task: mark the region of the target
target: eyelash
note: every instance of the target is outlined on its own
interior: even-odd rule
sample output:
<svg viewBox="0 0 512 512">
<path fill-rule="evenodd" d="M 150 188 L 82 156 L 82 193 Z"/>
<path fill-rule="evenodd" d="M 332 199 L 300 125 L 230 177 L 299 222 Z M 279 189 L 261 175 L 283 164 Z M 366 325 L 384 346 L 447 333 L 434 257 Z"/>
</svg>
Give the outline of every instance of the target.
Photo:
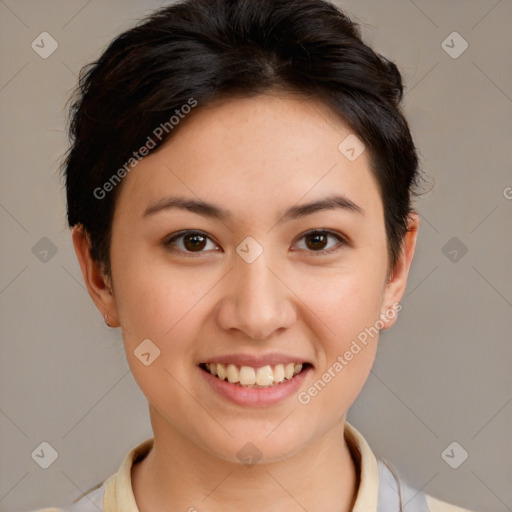
<svg viewBox="0 0 512 512">
<path fill-rule="evenodd" d="M 306 232 L 300 235 L 299 240 L 301 240 L 309 235 L 330 235 L 338 240 L 338 244 L 334 247 L 318 251 L 304 249 L 313 256 L 329 254 L 339 249 L 343 246 L 348 244 L 347 240 L 339 234 L 330 230 L 320 229 L 314 229 Z M 164 245 L 169 252 L 184 254 L 188 256 L 195 257 L 207 251 L 200 251 L 196 252 L 178 249 L 172 246 L 175 241 L 188 235 L 199 235 L 211 240 L 212 240 L 205 232 L 193 230 L 186 230 L 175 234 L 165 240 Z"/>
</svg>

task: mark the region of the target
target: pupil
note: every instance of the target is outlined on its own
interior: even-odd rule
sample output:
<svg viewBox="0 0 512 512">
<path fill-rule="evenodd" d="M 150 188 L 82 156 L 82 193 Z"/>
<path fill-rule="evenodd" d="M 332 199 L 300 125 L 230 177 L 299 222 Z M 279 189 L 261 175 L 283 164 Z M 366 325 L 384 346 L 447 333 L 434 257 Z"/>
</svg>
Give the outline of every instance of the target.
<svg viewBox="0 0 512 512">
<path fill-rule="evenodd" d="M 203 248 L 205 244 L 205 239 L 206 238 L 201 235 L 195 234 L 197 235 L 187 235 L 184 240 L 185 245 L 187 249 L 196 250 L 200 249 L 199 250 Z"/>
<path fill-rule="evenodd" d="M 313 240 L 314 240 L 312 244 L 308 243 L 308 247 L 312 249 L 322 249 L 325 247 L 326 237 L 324 234 L 315 234 L 311 235 L 306 236 L 308 241 Z"/>
</svg>

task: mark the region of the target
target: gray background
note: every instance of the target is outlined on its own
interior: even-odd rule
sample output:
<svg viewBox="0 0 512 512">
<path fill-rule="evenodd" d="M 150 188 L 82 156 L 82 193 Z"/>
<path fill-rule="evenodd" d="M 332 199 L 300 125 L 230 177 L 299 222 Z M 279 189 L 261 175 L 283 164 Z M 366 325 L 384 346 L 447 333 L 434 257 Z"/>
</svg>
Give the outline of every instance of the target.
<svg viewBox="0 0 512 512">
<path fill-rule="evenodd" d="M 376 365 L 362 393 L 349 414 L 349 419 L 366 437 L 377 455 L 391 461 L 411 484 L 435 496 L 479 511 L 494 512 L 512 510 L 512 380 L 511 376 L 512 240 L 511 234 L 512 178 L 510 156 L 512 126 L 511 39 L 512 2 L 508 0 L 357 0 L 337 2 L 361 24 L 366 41 L 399 64 L 408 88 L 404 103 L 422 159 L 422 165 L 436 186 L 416 202 L 422 221 L 418 247 L 400 317 L 393 330 L 383 333 Z M 166 2 L 134 0 L 54 0 L 48 1 L 0 0 L 1 65 L 0 69 L 1 161 L 0 219 L 2 232 L 0 291 L 2 347 L 1 364 L 1 459 L 0 507 L 1 511 L 69 504 L 79 494 L 115 472 L 128 450 L 151 435 L 146 402 L 127 367 L 119 331 L 108 329 L 86 293 L 65 222 L 64 192 L 56 169 L 67 146 L 64 106 L 81 67 L 97 57 L 108 42 L 138 19 Z M 57 449 L 58 459 L 45 471 L 30 456 L 43 440 Z M 47 60 L 40 57 L 30 45 L 44 30 L 57 40 L 59 47 Z M 452 469 L 440 455 L 455 440 L 470 454 L 458 469 Z M 470 44 L 466 51 L 454 59 L 440 44 L 455 30 Z M 452 52 L 461 50 L 461 40 L 448 40 Z M 457 446 L 451 460 L 460 459 L 462 451 Z"/>
</svg>

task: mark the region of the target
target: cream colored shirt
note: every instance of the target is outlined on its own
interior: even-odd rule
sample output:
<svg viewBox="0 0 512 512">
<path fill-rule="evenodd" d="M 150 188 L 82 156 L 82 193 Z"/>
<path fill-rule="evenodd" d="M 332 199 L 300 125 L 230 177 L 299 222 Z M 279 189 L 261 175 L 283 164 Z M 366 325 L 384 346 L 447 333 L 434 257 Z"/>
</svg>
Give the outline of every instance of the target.
<svg viewBox="0 0 512 512">
<path fill-rule="evenodd" d="M 470 511 L 441 501 L 412 489 L 401 480 L 391 466 L 382 460 L 377 460 L 363 436 L 349 423 L 345 423 L 345 438 L 360 471 L 360 482 L 356 500 L 352 512 L 470 512 Z M 131 469 L 134 461 L 145 457 L 152 447 L 154 438 L 149 438 L 132 449 L 125 457 L 118 471 L 84 495 L 76 499 L 72 505 L 62 508 L 46 508 L 33 512 L 139 512 L 133 493 L 131 481 Z"/>
</svg>

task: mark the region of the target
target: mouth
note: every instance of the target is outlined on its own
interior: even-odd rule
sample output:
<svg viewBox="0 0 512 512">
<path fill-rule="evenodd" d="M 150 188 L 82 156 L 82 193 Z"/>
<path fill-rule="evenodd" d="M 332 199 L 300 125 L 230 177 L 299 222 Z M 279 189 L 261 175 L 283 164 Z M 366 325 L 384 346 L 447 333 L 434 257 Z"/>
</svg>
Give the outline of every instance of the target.
<svg viewBox="0 0 512 512">
<path fill-rule="evenodd" d="M 222 381 L 227 381 L 236 386 L 243 388 L 258 388 L 262 389 L 276 387 L 293 379 L 310 368 L 311 364 L 302 362 L 267 365 L 261 367 L 241 366 L 235 364 L 217 363 L 212 363 L 206 362 L 199 365 L 202 370 Z"/>
</svg>

